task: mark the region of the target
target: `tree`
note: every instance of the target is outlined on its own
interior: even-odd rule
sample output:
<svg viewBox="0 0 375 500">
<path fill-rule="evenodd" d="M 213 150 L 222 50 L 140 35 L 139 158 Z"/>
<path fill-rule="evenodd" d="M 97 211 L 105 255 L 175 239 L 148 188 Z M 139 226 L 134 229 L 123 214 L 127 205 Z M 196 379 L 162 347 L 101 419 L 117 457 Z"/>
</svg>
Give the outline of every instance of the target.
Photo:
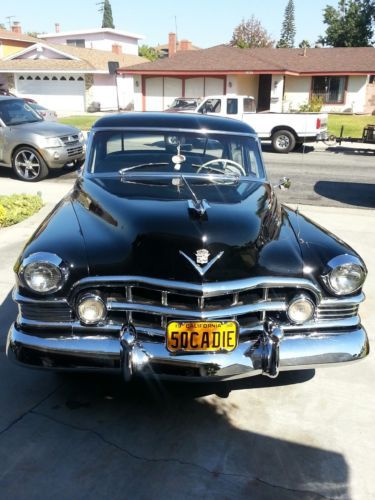
<svg viewBox="0 0 375 500">
<path fill-rule="evenodd" d="M 109 0 L 105 0 L 102 2 L 100 2 L 101 7 L 99 12 L 103 12 L 102 24 L 102 28 L 110 28 L 114 29 L 115 28 L 113 20 L 111 4 L 110 4 Z"/>
<path fill-rule="evenodd" d="M 161 57 L 161 55 L 159 51 L 153 47 L 147 46 L 148 45 L 143 45 L 139 47 L 139 52 L 138 50 L 139 55 L 148 59 L 151 61 L 155 61 Z"/>
<path fill-rule="evenodd" d="M 327 45 L 335 47 L 356 47 L 371 46 L 374 32 L 375 12 L 375 4 L 374 0 L 339 0 L 337 10 L 328 4 L 324 10 L 324 22 L 327 26 L 325 36 L 319 37 L 318 42 Z"/>
<path fill-rule="evenodd" d="M 310 48 L 311 46 L 308 40 L 305 39 L 303 40 L 299 43 L 299 48 Z"/>
<path fill-rule="evenodd" d="M 294 2 L 293 0 L 289 0 L 286 6 L 284 14 L 284 19 L 282 25 L 280 40 L 278 41 L 277 46 L 279 48 L 294 48 L 294 41 L 296 32 L 295 23 Z"/>
<path fill-rule="evenodd" d="M 234 30 L 230 44 L 237 47 L 242 48 L 252 48 L 269 47 L 273 47 L 274 43 L 270 36 L 266 30 L 261 24 L 259 20 L 252 16 L 249 20 L 245 21 L 243 18 L 241 22 Z"/>
</svg>

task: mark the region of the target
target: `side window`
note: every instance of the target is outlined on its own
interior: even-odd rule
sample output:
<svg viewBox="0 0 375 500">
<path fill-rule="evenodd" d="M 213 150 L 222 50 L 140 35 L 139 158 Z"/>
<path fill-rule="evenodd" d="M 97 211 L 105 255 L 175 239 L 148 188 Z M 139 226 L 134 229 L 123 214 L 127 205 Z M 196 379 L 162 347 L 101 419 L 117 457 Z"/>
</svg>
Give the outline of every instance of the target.
<svg viewBox="0 0 375 500">
<path fill-rule="evenodd" d="M 234 98 L 231 98 L 227 100 L 227 114 L 237 114 L 238 112 L 238 99 Z"/>
<path fill-rule="evenodd" d="M 206 113 L 220 113 L 221 111 L 221 99 L 210 99 L 206 101 L 207 102 L 203 105 Z"/>
<path fill-rule="evenodd" d="M 244 103 L 244 112 L 253 112 L 255 111 L 254 100 L 249 98 L 244 98 L 243 105 Z"/>
</svg>

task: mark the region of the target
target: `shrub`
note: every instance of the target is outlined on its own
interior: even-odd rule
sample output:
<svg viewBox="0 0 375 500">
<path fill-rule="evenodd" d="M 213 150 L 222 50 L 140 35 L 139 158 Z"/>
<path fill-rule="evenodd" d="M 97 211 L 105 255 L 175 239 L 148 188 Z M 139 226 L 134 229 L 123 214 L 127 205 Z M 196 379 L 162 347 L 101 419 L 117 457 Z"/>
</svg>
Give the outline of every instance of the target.
<svg viewBox="0 0 375 500">
<path fill-rule="evenodd" d="M 6 227 L 17 223 L 36 213 L 43 205 L 43 203 L 40 195 L 13 194 L 8 196 L 0 196 L 0 227 Z"/>
<path fill-rule="evenodd" d="M 310 100 L 310 102 L 304 104 L 299 107 L 299 112 L 320 112 L 324 103 L 323 98 L 319 96 L 313 95 Z"/>
</svg>

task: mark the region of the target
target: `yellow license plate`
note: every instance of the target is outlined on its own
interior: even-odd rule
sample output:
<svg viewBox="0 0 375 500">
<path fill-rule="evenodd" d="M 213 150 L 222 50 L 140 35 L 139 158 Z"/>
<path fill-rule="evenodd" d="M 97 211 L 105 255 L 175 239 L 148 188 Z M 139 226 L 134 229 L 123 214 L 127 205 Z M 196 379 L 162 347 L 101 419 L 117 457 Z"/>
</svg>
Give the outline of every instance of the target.
<svg viewBox="0 0 375 500">
<path fill-rule="evenodd" d="M 202 321 L 200 322 L 171 322 L 167 325 L 166 346 L 170 352 L 218 352 L 222 351 L 227 352 L 233 351 L 237 347 L 238 341 L 238 323 L 234 321 L 220 322 L 222 321 Z"/>
</svg>

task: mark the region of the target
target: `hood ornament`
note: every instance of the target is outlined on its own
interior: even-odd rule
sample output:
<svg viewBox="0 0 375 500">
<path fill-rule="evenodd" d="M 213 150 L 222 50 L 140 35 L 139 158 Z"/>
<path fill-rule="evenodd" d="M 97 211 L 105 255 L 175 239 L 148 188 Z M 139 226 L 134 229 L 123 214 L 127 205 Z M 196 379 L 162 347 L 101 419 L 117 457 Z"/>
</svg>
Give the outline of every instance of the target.
<svg viewBox="0 0 375 500">
<path fill-rule="evenodd" d="M 209 261 L 208 260 L 210 253 L 205 249 L 199 249 L 195 254 L 196 258 L 196 262 L 190 257 L 182 251 L 180 249 L 179 253 L 188 260 L 188 261 L 201 276 L 202 276 L 211 268 L 213 264 L 221 258 L 225 251 L 222 251 Z M 202 266 L 199 264 L 205 264 Z"/>
</svg>

